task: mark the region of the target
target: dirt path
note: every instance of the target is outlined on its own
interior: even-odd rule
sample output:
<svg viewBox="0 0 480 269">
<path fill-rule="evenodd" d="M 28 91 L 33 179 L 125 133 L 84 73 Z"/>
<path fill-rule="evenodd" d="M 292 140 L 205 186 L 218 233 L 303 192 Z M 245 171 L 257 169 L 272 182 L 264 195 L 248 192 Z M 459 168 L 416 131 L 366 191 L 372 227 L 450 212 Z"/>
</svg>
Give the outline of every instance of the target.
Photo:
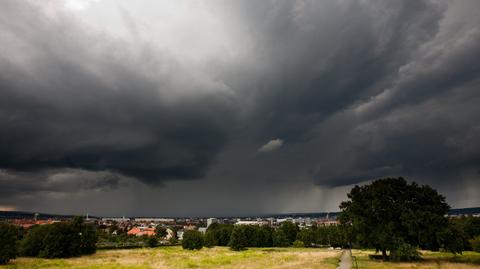
<svg viewBox="0 0 480 269">
<path fill-rule="evenodd" d="M 340 263 L 337 269 L 351 269 L 352 262 L 351 251 L 349 250 L 344 250 L 340 259 Z"/>
</svg>

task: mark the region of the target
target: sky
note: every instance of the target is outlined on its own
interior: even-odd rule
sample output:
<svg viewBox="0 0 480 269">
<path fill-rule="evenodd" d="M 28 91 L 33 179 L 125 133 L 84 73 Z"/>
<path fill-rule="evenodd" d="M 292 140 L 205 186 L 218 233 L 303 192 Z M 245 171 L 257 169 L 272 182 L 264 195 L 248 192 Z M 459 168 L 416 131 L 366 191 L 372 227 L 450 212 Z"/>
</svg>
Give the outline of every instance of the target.
<svg viewBox="0 0 480 269">
<path fill-rule="evenodd" d="M 276 1 L 122 0 L 2 0 L 0 6 L 0 210 L 13 210 L 110 216 L 228 216 L 271 213 L 336 211 L 352 186 L 383 177 L 401 177 L 436 188 L 453 208 L 480 206 L 480 0 L 341 0 L 337 1 L 281 0 Z"/>
</svg>

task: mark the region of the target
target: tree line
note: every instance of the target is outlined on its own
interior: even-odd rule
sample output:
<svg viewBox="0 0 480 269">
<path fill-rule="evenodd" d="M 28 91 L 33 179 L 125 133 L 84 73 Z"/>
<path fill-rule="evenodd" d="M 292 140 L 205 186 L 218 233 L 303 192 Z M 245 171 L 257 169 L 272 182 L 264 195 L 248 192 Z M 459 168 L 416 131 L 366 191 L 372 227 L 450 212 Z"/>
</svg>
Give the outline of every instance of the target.
<svg viewBox="0 0 480 269">
<path fill-rule="evenodd" d="M 301 229 L 295 224 L 289 221 L 285 221 L 279 227 L 275 228 L 265 225 L 243 225 L 221 224 L 215 223 L 209 226 L 205 235 L 197 231 L 186 231 L 183 237 L 182 246 L 187 249 L 199 249 L 204 246 L 208 247 L 219 246 L 228 246 L 233 250 L 243 250 L 249 247 L 288 247 L 292 246 L 299 247 L 323 247 L 327 246 L 338 247 L 346 247 L 349 245 L 348 236 L 349 227 L 344 225 L 322 226 L 318 226 L 314 225 L 307 228 Z"/>
</svg>

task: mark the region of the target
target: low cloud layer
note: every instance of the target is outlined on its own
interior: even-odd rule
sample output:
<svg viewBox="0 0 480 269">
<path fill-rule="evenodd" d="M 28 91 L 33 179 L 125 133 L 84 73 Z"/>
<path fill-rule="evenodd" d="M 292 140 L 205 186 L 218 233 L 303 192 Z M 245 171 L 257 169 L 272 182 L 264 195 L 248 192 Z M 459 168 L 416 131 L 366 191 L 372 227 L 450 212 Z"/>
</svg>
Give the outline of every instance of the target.
<svg viewBox="0 0 480 269">
<path fill-rule="evenodd" d="M 241 193 L 252 188 L 256 189 L 239 209 L 238 201 L 214 203 L 214 197 L 204 203 L 209 208 L 181 209 L 185 215 L 196 212 L 215 213 L 256 211 L 255 206 L 264 202 L 264 211 L 319 210 L 331 209 L 331 203 L 308 198 L 302 203 L 289 189 L 303 197 L 326 196 L 325 190 L 340 189 L 383 176 L 401 176 L 445 190 L 445 186 L 456 186 L 446 195 L 453 206 L 477 206 L 480 200 L 462 198 L 462 190 L 479 190 L 480 165 L 480 56 L 480 3 L 474 0 L 460 1 L 413 0 L 409 1 L 284 1 L 264 2 L 242 1 L 157 1 L 113 2 L 109 1 L 53 0 L 44 5 L 31 1 L 6 1 L 0 3 L 0 126 L 0 206 L 29 209 L 35 196 L 62 201 L 62 193 L 94 199 L 95 195 L 106 195 L 113 201 L 119 201 L 128 192 L 150 197 L 150 203 L 183 196 L 182 191 L 210 199 L 220 192 L 241 199 Z M 265 193 L 283 194 L 284 200 L 268 200 Z M 341 201 L 345 196 L 335 191 L 337 197 L 328 200 Z M 165 212 L 153 208 L 144 214 Z M 129 207 L 127 214 L 139 209 Z M 106 206 L 99 211 L 108 213 Z M 42 204 L 48 212 L 49 204 Z"/>
</svg>

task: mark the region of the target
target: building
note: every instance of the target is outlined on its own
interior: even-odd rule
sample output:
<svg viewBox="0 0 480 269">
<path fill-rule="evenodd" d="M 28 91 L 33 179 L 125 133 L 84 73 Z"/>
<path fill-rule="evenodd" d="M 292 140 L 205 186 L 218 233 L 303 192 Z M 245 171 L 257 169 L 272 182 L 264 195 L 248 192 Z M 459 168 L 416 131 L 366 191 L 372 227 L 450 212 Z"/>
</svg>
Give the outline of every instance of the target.
<svg viewBox="0 0 480 269">
<path fill-rule="evenodd" d="M 145 227 L 134 227 L 127 232 L 128 235 L 143 236 L 154 236 L 156 235 L 155 230 L 155 228 Z"/>
<path fill-rule="evenodd" d="M 259 220 L 253 221 L 246 221 L 246 220 L 244 221 L 240 220 L 238 221 L 233 225 L 260 225 L 258 226 L 263 225 L 267 225 L 270 223 L 267 221 L 257 221 Z"/>
<path fill-rule="evenodd" d="M 214 218 L 208 218 L 207 221 L 207 229 L 211 224 L 215 223 L 218 223 L 218 219 Z"/>
</svg>

